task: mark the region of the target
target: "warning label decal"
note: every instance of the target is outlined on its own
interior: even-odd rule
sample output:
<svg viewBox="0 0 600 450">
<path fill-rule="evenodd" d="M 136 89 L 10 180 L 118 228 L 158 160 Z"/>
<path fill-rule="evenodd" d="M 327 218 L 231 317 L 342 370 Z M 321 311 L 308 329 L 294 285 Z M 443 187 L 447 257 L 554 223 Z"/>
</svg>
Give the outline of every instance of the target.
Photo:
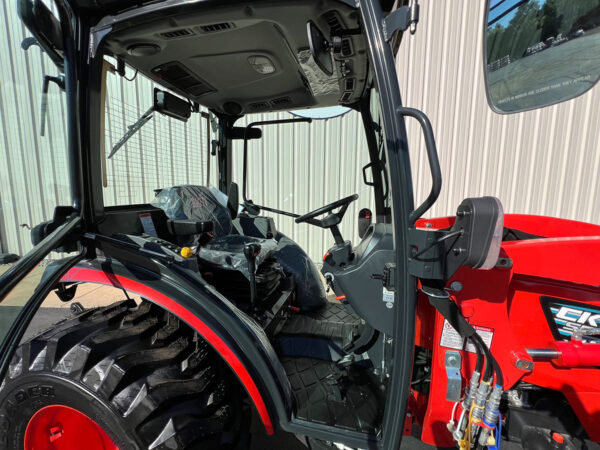
<svg viewBox="0 0 600 450">
<path fill-rule="evenodd" d="M 447 320 L 445 320 L 440 341 L 440 346 L 457 350 L 465 350 L 472 353 L 476 353 L 475 346 L 469 341 L 465 349 L 464 340 L 450 324 Z M 493 339 L 494 329 L 477 325 L 473 325 L 476 331 L 488 348 L 490 347 Z"/>
<path fill-rule="evenodd" d="M 152 214 L 146 213 L 142 214 L 138 214 L 143 227 L 144 231 L 144 233 L 150 236 L 156 237 L 158 236 L 151 215 Z"/>
</svg>

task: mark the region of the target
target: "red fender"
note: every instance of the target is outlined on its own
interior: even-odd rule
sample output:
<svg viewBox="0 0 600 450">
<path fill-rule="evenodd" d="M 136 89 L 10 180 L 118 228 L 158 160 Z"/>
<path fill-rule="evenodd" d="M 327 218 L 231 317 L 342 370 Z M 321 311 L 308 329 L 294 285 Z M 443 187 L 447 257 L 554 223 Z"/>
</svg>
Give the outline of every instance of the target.
<svg viewBox="0 0 600 450">
<path fill-rule="evenodd" d="M 264 425 L 267 434 L 271 435 L 275 432 L 264 401 L 257 387 L 245 366 L 233 351 L 213 330 L 194 314 L 180 304 L 160 292 L 132 279 L 98 270 L 87 268 L 74 267 L 67 272 L 60 281 L 67 282 L 88 282 L 109 285 L 135 293 L 159 305 L 182 320 L 190 326 L 215 348 L 236 374 L 251 398 Z"/>
</svg>

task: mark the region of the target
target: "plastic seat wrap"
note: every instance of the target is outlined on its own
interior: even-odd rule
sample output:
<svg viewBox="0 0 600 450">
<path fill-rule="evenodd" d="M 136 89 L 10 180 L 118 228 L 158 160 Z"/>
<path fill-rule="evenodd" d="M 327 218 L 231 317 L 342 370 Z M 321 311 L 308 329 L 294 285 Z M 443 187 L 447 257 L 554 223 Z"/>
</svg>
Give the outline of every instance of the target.
<svg viewBox="0 0 600 450">
<path fill-rule="evenodd" d="M 227 207 L 218 201 L 218 200 L 208 187 L 191 185 L 182 185 L 163 189 L 159 192 L 151 204 L 156 207 L 163 209 L 168 218 L 174 220 L 192 220 L 200 222 L 212 221 L 214 225 L 212 234 L 216 236 L 224 236 L 230 234 L 232 229 L 232 222 L 231 215 Z"/>
<path fill-rule="evenodd" d="M 266 239 L 237 235 L 229 235 L 220 237 L 214 239 L 206 245 L 200 248 L 198 255 L 201 260 L 227 270 L 235 270 L 241 272 L 246 278 L 250 279 L 250 273 L 248 267 L 248 263 L 243 251 L 246 244 L 257 243 L 261 246 L 261 252 L 256 256 L 255 267 L 258 268 L 267 258 L 273 254 L 279 244 L 273 239 Z"/>
</svg>

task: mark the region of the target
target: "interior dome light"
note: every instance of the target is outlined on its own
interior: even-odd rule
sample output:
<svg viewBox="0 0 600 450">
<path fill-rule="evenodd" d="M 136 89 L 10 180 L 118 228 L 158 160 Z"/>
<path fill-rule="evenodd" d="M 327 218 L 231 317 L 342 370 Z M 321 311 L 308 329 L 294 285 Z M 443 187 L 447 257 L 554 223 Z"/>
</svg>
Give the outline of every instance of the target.
<svg viewBox="0 0 600 450">
<path fill-rule="evenodd" d="M 271 60 L 268 57 L 255 55 L 247 58 L 249 63 L 255 71 L 261 74 L 270 74 L 275 72 L 275 67 Z"/>
</svg>

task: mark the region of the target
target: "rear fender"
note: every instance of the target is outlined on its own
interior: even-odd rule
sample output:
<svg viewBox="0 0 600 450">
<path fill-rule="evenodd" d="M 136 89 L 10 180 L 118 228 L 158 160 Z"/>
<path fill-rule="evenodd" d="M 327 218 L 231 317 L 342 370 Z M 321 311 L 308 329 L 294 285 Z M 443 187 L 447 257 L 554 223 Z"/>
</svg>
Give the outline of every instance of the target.
<svg viewBox="0 0 600 450">
<path fill-rule="evenodd" d="M 228 364 L 248 393 L 268 434 L 274 433 L 274 424 L 289 421 L 292 409 L 290 385 L 283 369 L 264 331 L 207 283 L 196 272 L 174 265 L 166 266 L 152 260 L 151 269 L 128 261 L 98 258 L 81 262 L 68 271 L 62 278 L 62 282 L 87 282 L 113 286 L 137 294 L 169 311 L 197 331 L 222 357 Z"/>
</svg>

